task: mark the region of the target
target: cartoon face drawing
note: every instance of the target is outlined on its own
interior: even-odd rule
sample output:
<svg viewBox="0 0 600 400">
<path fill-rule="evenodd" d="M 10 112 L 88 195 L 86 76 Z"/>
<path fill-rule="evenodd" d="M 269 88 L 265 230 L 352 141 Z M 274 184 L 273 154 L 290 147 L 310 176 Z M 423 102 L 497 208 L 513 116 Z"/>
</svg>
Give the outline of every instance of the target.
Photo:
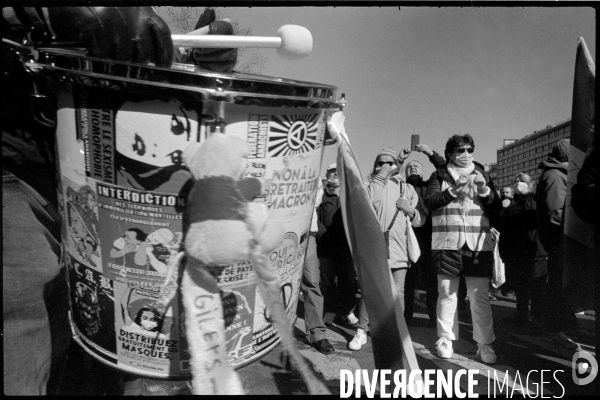
<svg viewBox="0 0 600 400">
<path fill-rule="evenodd" d="M 199 126 L 197 113 L 193 110 L 184 108 L 179 101 L 172 99 L 171 101 L 155 100 L 140 102 L 125 102 L 117 113 L 116 118 L 117 131 L 116 138 L 116 148 L 118 152 L 131 160 L 158 167 L 165 167 L 183 164 L 181 157 L 183 151 L 190 142 L 198 141 Z"/>
</svg>

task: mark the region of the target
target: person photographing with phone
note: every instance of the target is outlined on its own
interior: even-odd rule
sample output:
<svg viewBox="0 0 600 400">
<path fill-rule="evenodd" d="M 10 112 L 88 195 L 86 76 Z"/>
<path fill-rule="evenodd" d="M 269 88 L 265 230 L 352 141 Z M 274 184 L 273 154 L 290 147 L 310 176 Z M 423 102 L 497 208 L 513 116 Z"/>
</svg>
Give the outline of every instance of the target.
<svg viewBox="0 0 600 400">
<path fill-rule="evenodd" d="M 421 225 L 424 220 L 417 194 L 412 186 L 405 181 L 400 173 L 400 166 L 412 151 L 408 148 L 402 149 L 399 155 L 389 146 L 380 151 L 375 160 L 371 176 L 371 180 L 367 189 L 375 210 L 382 232 L 388 231 L 388 265 L 392 273 L 397 298 L 404 312 L 404 306 L 405 280 L 407 272 L 412 263 L 407 242 L 407 224 L 417 227 Z M 368 321 L 364 300 L 359 301 L 359 319 L 357 333 L 348 346 L 352 350 L 359 350 L 363 344 L 367 344 L 366 333 Z"/>
</svg>

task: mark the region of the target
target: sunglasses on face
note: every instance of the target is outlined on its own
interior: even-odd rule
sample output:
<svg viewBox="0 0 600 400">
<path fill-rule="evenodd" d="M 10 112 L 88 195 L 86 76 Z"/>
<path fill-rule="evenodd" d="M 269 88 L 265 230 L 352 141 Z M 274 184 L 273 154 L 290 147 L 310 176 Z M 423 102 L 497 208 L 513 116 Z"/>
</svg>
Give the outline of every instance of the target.
<svg viewBox="0 0 600 400">
<path fill-rule="evenodd" d="M 458 148 L 456 151 L 456 153 L 461 154 L 465 152 L 466 150 L 469 154 L 473 153 L 474 150 L 471 148 Z"/>
<path fill-rule="evenodd" d="M 378 162 L 378 166 L 380 166 L 380 167 L 386 164 L 390 165 L 388 166 L 393 166 L 395 163 L 391 161 L 380 161 Z"/>
</svg>

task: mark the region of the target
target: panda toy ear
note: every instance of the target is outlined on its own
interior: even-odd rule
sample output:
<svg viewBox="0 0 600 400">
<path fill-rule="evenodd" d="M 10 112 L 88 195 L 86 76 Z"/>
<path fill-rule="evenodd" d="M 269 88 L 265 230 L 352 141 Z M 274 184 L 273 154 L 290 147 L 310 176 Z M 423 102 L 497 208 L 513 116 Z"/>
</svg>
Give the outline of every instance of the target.
<svg viewBox="0 0 600 400">
<path fill-rule="evenodd" d="M 201 144 L 196 142 L 191 142 L 193 143 L 188 144 L 184 151 L 182 155 L 182 158 L 184 162 L 192 174 L 196 177 L 196 173 L 195 175 L 194 170 L 192 167 L 194 158 L 198 152 L 201 146 Z"/>
</svg>

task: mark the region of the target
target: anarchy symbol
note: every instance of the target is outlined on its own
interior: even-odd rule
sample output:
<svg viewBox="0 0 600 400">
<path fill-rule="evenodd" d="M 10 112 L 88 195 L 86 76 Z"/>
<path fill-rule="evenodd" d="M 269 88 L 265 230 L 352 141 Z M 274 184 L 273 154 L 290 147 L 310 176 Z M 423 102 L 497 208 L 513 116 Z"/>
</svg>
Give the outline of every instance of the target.
<svg viewBox="0 0 600 400">
<path fill-rule="evenodd" d="M 289 147 L 293 150 L 299 150 L 304 144 L 307 138 L 308 134 L 308 129 L 306 123 L 303 121 L 295 121 L 288 130 L 288 134 L 287 139 Z"/>
</svg>

